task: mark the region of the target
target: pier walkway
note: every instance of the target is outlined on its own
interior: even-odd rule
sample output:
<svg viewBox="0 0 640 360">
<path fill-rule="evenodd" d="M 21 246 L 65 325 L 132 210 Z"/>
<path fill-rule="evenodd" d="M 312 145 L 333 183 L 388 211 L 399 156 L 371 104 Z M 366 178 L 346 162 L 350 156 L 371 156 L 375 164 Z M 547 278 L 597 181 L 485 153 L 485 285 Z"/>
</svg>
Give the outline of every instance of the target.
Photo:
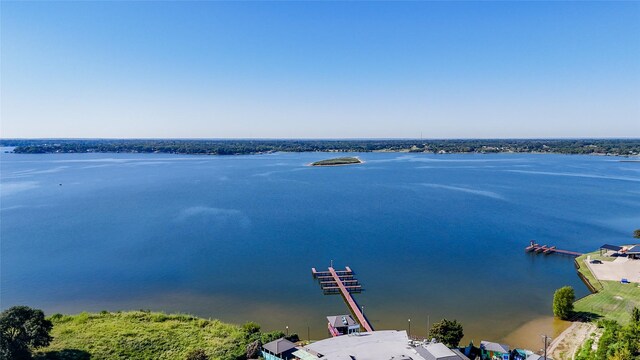
<svg viewBox="0 0 640 360">
<path fill-rule="evenodd" d="M 363 328 L 368 332 L 374 331 L 372 327 L 351 295 L 352 292 L 361 292 L 362 287 L 354 277 L 353 271 L 347 266 L 344 270 L 336 270 L 332 267 L 328 267 L 328 271 L 318 271 L 314 268 L 312 268 L 312 275 L 321 282 L 320 284 L 325 294 L 330 294 L 340 292 L 351 311 Z"/>
<path fill-rule="evenodd" d="M 525 251 L 530 252 L 546 254 L 556 253 L 566 255 L 573 256 L 577 257 L 583 255 L 582 253 L 566 250 L 557 249 L 556 246 L 540 245 L 536 243 L 531 242 L 529 246 L 525 248 Z"/>
</svg>

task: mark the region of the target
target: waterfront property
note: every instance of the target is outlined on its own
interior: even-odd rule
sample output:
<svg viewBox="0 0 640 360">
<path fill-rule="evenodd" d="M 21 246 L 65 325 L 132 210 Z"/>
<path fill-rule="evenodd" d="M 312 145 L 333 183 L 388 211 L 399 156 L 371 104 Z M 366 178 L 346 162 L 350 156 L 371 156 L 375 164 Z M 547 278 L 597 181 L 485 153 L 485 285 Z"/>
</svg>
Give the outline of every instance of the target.
<svg viewBox="0 0 640 360">
<path fill-rule="evenodd" d="M 604 251 L 604 255 L 611 256 L 618 255 L 623 248 L 622 246 L 613 245 L 609 244 L 604 244 L 599 248 L 600 254 L 600 256 L 603 256 L 603 249 Z"/>
<path fill-rule="evenodd" d="M 371 359 L 390 360 L 466 360 L 478 358 L 484 360 L 540 360 L 539 357 L 530 357 L 534 352 L 527 350 L 509 350 L 509 346 L 486 341 L 482 341 L 479 349 L 471 344 L 465 348 L 450 348 L 440 342 L 432 341 L 418 341 L 410 339 L 405 330 L 383 330 L 379 331 L 356 333 L 333 337 L 303 345 L 298 346 L 283 339 L 264 345 L 272 350 L 262 351 L 270 356 L 266 360 L 290 359 L 295 360 L 367 360 Z M 270 355 L 277 351 L 283 352 L 276 355 Z M 278 344 L 284 344 L 283 348 L 277 348 Z"/>
<path fill-rule="evenodd" d="M 510 355 L 510 347 L 507 345 L 486 341 L 481 341 L 480 347 L 481 351 L 481 357 L 484 359 L 503 359 L 508 360 Z"/>
<path fill-rule="evenodd" d="M 278 339 L 263 345 L 262 348 L 262 355 L 265 360 L 285 360 L 294 359 L 293 353 L 297 350 L 296 344 L 284 338 Z"/>
<path fill-rule="evenodd" d="M 451 349 L 441 343 L 433 342 L 421 345 L 415 348 L 418 353 L 426 360 L 469 360 L 469 358 L 462 353 L 457 349 Z"/>
<path fill-rule="evenodd" d="M 624 324 L 629 321 L 631 308 L 640 307 L 640 287 L 636 284 L 640 283 L 640 261 L 626 256 L 617 256 L 610 258 L 611 260 L 592 263 L 591 259 L 599 256 L 599 252 L 595 251 L 577 258 L 576 263 L 580 276 L 588 285 L 593 293 L 576 301 L 573 308 L 577 313 L 609 319 Z M 621 283 L 622 279 L 627 279 L 631 283 Z M 625 247 L 632 250 L 632 247 Z"/>
</svg>

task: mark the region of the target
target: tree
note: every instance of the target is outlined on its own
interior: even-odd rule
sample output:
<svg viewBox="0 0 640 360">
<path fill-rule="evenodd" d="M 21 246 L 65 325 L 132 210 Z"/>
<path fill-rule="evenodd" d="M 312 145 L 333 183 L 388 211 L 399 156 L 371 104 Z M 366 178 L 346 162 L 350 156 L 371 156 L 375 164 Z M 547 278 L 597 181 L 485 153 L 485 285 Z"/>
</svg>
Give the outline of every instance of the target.
<svg viewBox="0 0 640 360">
<path fill-rule="evenodd" d="M 636 229 L 633 234 L 634 238 L 640 238 L 640 229 Z"/>
<path fill-rule="evenodd" d="M 636 307 L 634 307 L 632 311 L 632 321 L 635 323 L 640 323 L 640 309 Z"/>
<path fill-rule="evenodd" d="M 561 319 L 567 320 L 573 311 L 573 303 L 575 300 L 575 293 L 573 288 L 569 286 L 565 286 L 555 291 L 553 301 L 553 314 Z"/>
<path fill-rule="evenodd" d="M 449 347 L 457 347 L 464 335 L 463 330 L 462 324 L 455 320 L 451 321 L 446 319 L 441 320 L 441 321 L 434 323 L 429 331 L 429 338 L 433 338 Z"/>
<path fill-rule="evenodd" d="M 26 306 L 15 306 L 0 313 L 0 359 L 13 359 L 18 360 L 27 359 L 31 359 L 32 350 L 36 348 L 48 346 L 52 339 L 49 333 L 53 326 L 51 322 L 45 319 L 44 314 L 41 310 L 30 308 Z"/>
</svg>

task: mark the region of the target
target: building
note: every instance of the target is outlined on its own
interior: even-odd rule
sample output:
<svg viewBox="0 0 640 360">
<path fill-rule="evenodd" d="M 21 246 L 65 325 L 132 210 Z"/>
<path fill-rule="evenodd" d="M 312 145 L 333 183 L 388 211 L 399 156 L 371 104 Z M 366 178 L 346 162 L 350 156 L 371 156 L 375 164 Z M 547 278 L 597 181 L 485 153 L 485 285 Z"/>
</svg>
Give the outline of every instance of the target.
<svg viewBox="0 0 640 360">
<path fill-rule="evenodd" d="M 636 245 L 632 247 L 628 249 L 627 249 L 625 253 L 627 254 L 628 258 L 633 259 L 640 259 L 640 245 Z"/>
<path fill-rule="evenodd" d="M 500 359 L 509 360 L 510 353 L 510 349 L 508 345 L 501 344 L 487 341 L 481 341 L 480 347 L 481 351 L 481 357 L 484 359 Z"/>
<path fill-rule="evenodd" d="M 451 349 L 441 343 L 436 343 L 432 342 L 416 347 L 415 350 L 426 360 L 469 360 L 466 356 L 456 349 Z"/>
<path fill-rule="evenodd" d="M 338 315 L 334 316 L 327 316 L 329 333 L 333 336 L 345 335 L 358 332 L 360 331 L 360 325 L 353 319 L 351 315 Z"/>
<path fill-rule="evenodd" d="M 544 356 L 538 355 L 534 353 L 534 354 L 529 355 L 526 359 L 527 360 L 553 360 L 549 357 L 547 357 L 545 358 Z"/>
<path fill-rule="evenodd" d="M 262 348 L 262 355 L 265 360 L 287 360 L 294 359 L 293 353 L 297 350 L 296 344 L 284 338 L 281 338 L 263 345 Z"/>
<path fill-rule="evenodd" d="M 333 337 L 312 343 L 301 348 L 292 354 L 297 358 L 303 360 L 367 360 L 371 359 L 390 360 L 424 360 L 412 345 L 405 331 L 385 330 L 371 332 L 353 333 L 349 335 Z"/>
<path fill-rule="evenodd" d="M 619 253 L 623 248 L 624 247 L 613 245 L 607 244 L 603 244 L 599 249 L 601 257 L 603 254 L 603 250 L 605 250 L 605 254 L 614 255 Z"/>
</svg>

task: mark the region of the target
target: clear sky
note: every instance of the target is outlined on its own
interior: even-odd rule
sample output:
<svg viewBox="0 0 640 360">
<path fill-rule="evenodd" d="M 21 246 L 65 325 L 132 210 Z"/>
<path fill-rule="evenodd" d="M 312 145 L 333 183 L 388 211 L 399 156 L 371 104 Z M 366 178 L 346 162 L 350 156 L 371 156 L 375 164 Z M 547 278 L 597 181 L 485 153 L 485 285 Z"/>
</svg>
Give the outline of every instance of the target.
<svg viewBox="0 0 640 360">
<path fill-rule="evenodd" d="M 134 2 L 1 2 L 1 137 L 67 137 L 260 138 L 372 138 L 438 138 L 559 137 L 640 137 L 640 2 Z"/>
</svg>

